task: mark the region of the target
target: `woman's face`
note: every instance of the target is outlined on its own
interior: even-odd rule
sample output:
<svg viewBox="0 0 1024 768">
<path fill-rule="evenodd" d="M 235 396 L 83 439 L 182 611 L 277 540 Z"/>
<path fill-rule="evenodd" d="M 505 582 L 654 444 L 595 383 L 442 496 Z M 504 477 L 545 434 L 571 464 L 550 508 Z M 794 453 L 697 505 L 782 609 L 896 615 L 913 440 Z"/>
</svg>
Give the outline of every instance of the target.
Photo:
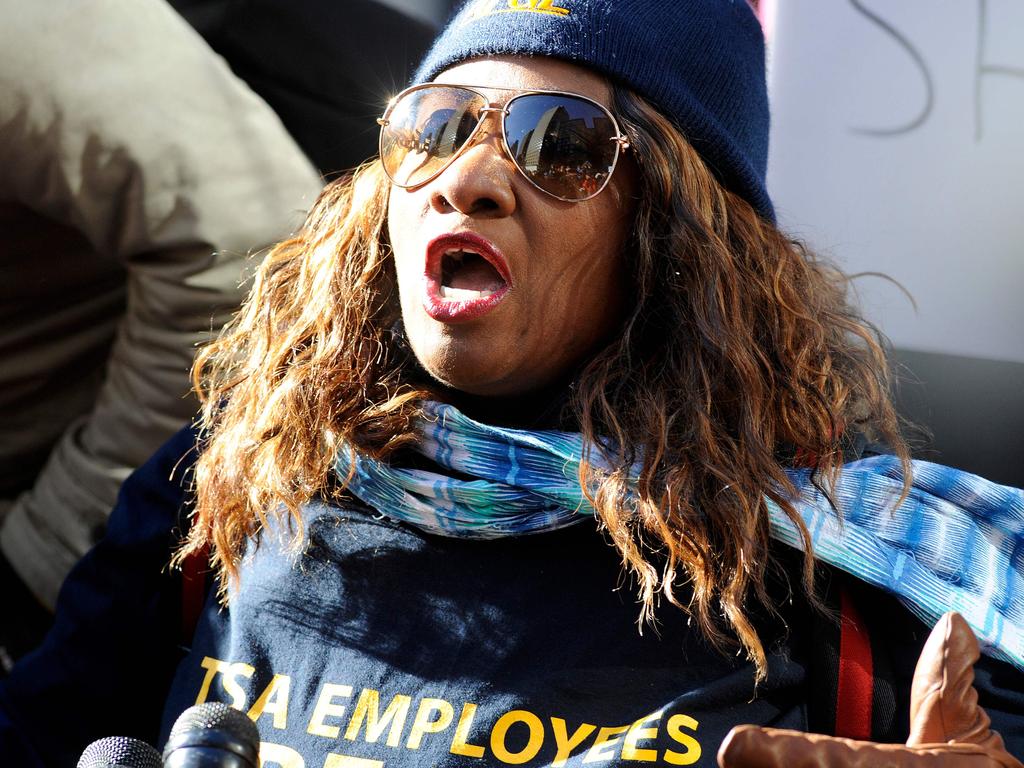
<svg viewBox="0 0 1024 768">
<path fill-rule="evenodd" d="M 595 197 L 582 202 L 563 202 L 539 190 L 523 177 L 503 149 L 498 113 L 488 115 L 480 136 L 435 179 L 412 189 L 391 188 L 387 225 L 396 265 L 403 319 L 409 343 L 422 366 L 442 384 L 474 395 L 493 396 L 524 394 L 557 382 L 596 350 L 621 320 L 628 291 L 623 251 L 633 217 L 636 171 L 628 154 L 620 158 L 609 185 Z M 606 80 L 586 69 L 555 59 L 505 57 L 464 62 L 443 72 L 435 82 L 476 86 L 499 105 L 515 94 L 487 88 L 562 90 L 587 96 L 609 107 L 611 90 Z M 499 270 L 481 259 L 458 260 L 459 250 L 487 251 Z M 468 311 L 457 300 L 484 295 L 491 298 L 469 302 Z"/>
</svg>

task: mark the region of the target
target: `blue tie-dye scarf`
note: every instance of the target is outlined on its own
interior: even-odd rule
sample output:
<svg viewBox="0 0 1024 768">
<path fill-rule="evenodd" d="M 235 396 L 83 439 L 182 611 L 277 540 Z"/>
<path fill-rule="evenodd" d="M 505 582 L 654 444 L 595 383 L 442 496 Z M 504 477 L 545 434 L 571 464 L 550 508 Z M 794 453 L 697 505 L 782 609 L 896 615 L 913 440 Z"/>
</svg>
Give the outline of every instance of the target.
<svg viewBox="0 0 1024 768">
<path fill-rule="evenodd" d="M 931 627 L 948 609 L 960 612 L 976 632 L 985 652 L 1024 668 L 1024 491 L 992 483 L 978 476 L 936 464 L 914 460 L 911 493 L 894 513 L 892 507 L 902 488 L 901 464 L 894 456 L 876 456 L 845 464 L 834 496 L 843 514 L 842 524 L 828 500 L 811 484 L 809 470 L 787 470 L 802 496 L 796 506 L 811 535 L 815 556 L 897 596 L 917 616 Z M 595 513 L 579 485 L 578 473 L 585 446 L 580 434 L 551 431 L 530 431 L 496 427 L 473 421 L 450 405 L 427 402 L 417 450 L 443 468 L 477 479 L 464 480 L 425 470 L 395 468 L 353 451 L 341 450 L 335 468 L 355 496 L 383 514 L 435 534 L 473 538 L 493 538 L 554 530 L 591 518 Z M 772 501 L 768 501 L 771 536 L 796 548 L 802 543 L 794 523 Z"/>
</svg>

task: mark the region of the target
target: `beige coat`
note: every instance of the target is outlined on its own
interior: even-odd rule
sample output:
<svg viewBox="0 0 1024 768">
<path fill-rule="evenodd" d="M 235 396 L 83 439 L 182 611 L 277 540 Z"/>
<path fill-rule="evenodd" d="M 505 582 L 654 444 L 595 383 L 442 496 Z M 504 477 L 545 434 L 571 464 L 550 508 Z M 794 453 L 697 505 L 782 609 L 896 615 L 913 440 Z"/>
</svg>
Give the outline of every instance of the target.
<svg viewBox="0 0 1024 768">
<path fill-rule="evenodd" d="M 248 254 L 280 239 L 297 226 L 322 185 L 316 172 L 271 111 L 162 0 L 0 0 L 0 247 L 0 498 L 0 548 L 40 600 L 52 608 L 62 577 L 99 535 L 123 478 L 194 414 L 197 404 L 189 395 L 188 372 L 195 347 L 226 321 L 242 298 Z"/>
</svg>

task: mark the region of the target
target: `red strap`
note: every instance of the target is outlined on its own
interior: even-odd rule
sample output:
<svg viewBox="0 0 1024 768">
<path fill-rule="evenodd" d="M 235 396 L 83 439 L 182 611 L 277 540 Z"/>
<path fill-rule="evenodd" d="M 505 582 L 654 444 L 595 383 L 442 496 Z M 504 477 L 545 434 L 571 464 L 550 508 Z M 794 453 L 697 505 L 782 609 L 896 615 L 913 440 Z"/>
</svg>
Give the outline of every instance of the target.
<svg viewBox="0 0 1024 768">
<path fill-rule="evenodd" d="M 871 736 L 873 693 L 874 682 L 871 644 L 865 625 L 845 589 L 840 592 L 841 630 L 836 710 L 835 735 L 858 740 L 869 740 Z"/>
<path fill-rule="evenodd" d="M 190 646 L 205 602 L 206 594 L 206 580 L 208 560 L 208 551 L 205 547 L 203 550 L 189 555 L 182 563 L 181 624 L 181 645 Z"/>
</svg>

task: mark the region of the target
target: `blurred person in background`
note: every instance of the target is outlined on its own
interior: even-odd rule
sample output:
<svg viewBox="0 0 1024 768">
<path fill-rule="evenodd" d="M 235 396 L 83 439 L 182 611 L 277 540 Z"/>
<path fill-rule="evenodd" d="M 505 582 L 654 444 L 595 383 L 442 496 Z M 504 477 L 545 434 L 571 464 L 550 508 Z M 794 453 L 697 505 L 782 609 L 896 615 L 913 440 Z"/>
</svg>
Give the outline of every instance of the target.
<svg viewBox="0 0 1024 768">
<path fill-rule="evenodd" d="M 247 290 L 249 254 L 288 234 L 320 191 L 321 178 L 274 113 L 163 0 L 98 0 L 34 3 L 6 0 L 0 4 L 0 305 L 0 555 L 0 667 L 4 668 L 43 637 L 64 575 L 101 536 L 122 480 L 196 411 L 187 376 L 196 345 L 208 340 L 230 317 Z"/>
</svg>

